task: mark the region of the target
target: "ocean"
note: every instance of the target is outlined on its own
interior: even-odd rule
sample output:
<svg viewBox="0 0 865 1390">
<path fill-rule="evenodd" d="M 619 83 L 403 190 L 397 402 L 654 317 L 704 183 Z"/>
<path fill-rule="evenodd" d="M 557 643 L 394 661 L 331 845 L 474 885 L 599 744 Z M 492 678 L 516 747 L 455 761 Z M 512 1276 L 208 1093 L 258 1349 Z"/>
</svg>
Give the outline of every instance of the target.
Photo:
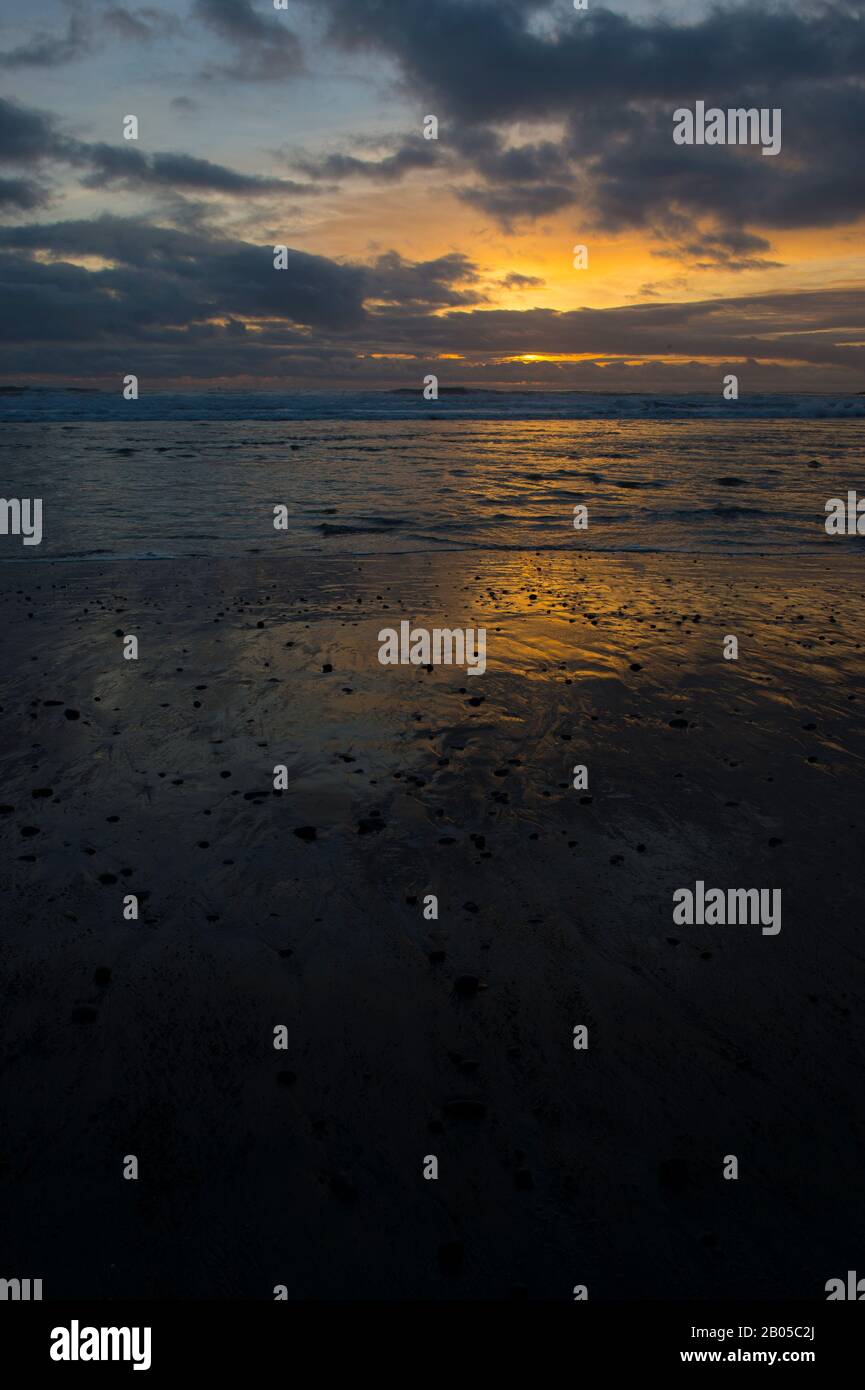
<svg viewBox="0 0 865 1390">
<path fill-rule="evenodd" d="M 865 397 L 758 396 L 737 403 L 706 396 L 673 397 L 468 391 L 425 403 L 414 391 L 347 394 L 155 393 L 127 403 L 117 392 L 8 390 L 0 398 L 0 483 L 4 497 L 43 498 L 43 541 L 25 548 L 17 536 L 0 536 L 0 559 L 6 562 L 69 559 L 137 560 L 215 555 L 351 555 L 488 550 L 749 554 L 820 553 L 827 544 L 861 550 L 862 538 L 825 535 L 825 502 L 863 485 L 861 445 Z M 587 529 L 573 529 L 576 506 L 588 508 Z M 275 508 L 283 508 L 284 528 L 274 528 Z"/>
</svg>

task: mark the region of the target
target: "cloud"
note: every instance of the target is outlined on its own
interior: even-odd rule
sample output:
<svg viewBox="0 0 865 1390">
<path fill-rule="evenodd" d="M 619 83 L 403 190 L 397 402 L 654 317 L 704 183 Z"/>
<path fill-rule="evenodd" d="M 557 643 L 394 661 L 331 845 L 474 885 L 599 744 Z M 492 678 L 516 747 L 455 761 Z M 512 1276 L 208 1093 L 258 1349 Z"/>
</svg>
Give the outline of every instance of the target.
<svg viewBox="0 0 865 1390">
<path fill-rule="evenodd" d="M 405 91 L 447 120 L 441 136 L 475 178 L 457 194 L 508 229 L 520 219 L 535 219 L 579 202 L 592 229 L 613 232 L 664 223 L 671 209 L 694 222 L 706 216 L 729 228 L 844 225 L 865 216 L 865 182 L 861 170 L 861 131 L 865 122 L 865 33 L 861 3 L 835 0 L 800 7 L 754 0 L 685 18 L 617 14 L 599 7 L 579 14 L 519 0 L 314 0 L 316 11 L 327 17 L 330 42 L 349 51 L 376 51 L 396 64 Z M 756 148 L 673 146 L 672 112 L 700 97 L 710 105 L 782 108 L 782 155 L 767 161 Z M 513 134 L 526 123 L 559 123 L 563 133 L 555 140 L 519 144 Z"/>
<path fill-rule="evenodd" d="M 48 158 L 65 158 L 74 147 L 63 134 L 57 121 L 51 114 L 27 107 L 0 97 L 0 163 L 30 163 Z"/>
<path fill-rule="evenodd" d="M 364 159 L 351 155 L 336 153 L 313 159 L 294 156 L 289 162 L 308 177 L 314 179 L 342 180 L 349 178 L 363 178 L 373 181 L 396 182 L 415 169 L 434 167 L 441 162 L 441 156 L 435 142 L 427 141 L 420 137 L 403 141 L 391 154 L 378 159 Z"/>
<path fill-rule="evenodd" d="M 465 382 L 529 370 L 536 385 L 604 373 L 604 362 L 654 357 L 784 362 L 786 372 L 848 380 L 865 369 L 865 301 L 859 289 L 668 302 L 695 273 L 775 270 L 773 230 L 845 226 L 865 216 L 860 134 L 865 125 L 865 31 L 860 0 L 822 0 L 817 6 L 752 2 L 689 16 L 618 15 L 593 4 L 586 14 L 540 0 L 317 0 L 314 11 L 335 45 L 353 54 L 365 85 L 397 76 L 416 113 L 438 112 L 441 138 L 427 142 L 417 134 L 359 138 L 352 108 L 344 121 L 354 134 L 345 150 L 294 156 L 303 181 L 235 170 L 198 155 L 78 140 L 52 115 L 0 98 L 0 205 L 19 221 L 46 203 L 60 186 L 56 170 L 65 165 L 88 189 L 148 193 L 159 210 L 149 216 L 28 224 L 0 230 L 0 334 L 25 364 L 55 344 L 47 371 L 82 372 L 132 350 L 158 377 L 181 365 L 197 376 L 330 373 L 366 380 L 375 354 L 403 353 L 415 363 L 457 353 Z M 418 262 L 390 250 L 361 265 L 291 251 L 287 271 L 274 271 L 257 200 L 306 197 L 346 180 L 389 186 L 426 171 L 431 189 L 449 192 L 504 228 L 578 207 L 580 234 L 639 232 L 669 278 L 643 287 L 653 303 L 571 311 L 490 309 L 488 296 L 543 284 L 516 271 L 493 280 L 460 251 Z M 220 77 L 257 82 L 291 79 L 303 69 L 300 43 L 285 14 L 249 0 L 194 0 L 192 15 L 198 47 L 211 54 L 224 44 L 224 63 L 206 67 L 216 95 Z M 780 156 L 765 160 L 758 149 L 673 145 L 672 112 L 700 97 L 710 104 L 782 107 L 783 142 Z M 65 35 L 30 41 L 0 56 L 8 69 L 57 65 L 83 50 L 91 11 L 75 3 Z M 109 33 L 142 44 L 165 35 L 174 18 L 163 10 L 107 4 L 102 10 Z M 529 354 L 587 354 L 586 365 L 541 363 L 512 368 L 504 359 Z M 194 103 L 180 95 L 172 109 L 188 111 Z"/>
<path fill-rule="evenodd" d="M 589 354 L 599 357 L 679 356 L 722 359 L 763 358 L 865 369 L 865 288 L 717 298 L 706 300 L 560 312 L 542 308 L 523 310 L 458 310 L 423 318 L 416 315 L 376 315 L 376 324 L 382 336 L 393 344 L 405 339 L 442 352 L 554 353 Z"/>
<path fill-rule="evenodd" d="M 287 25 L 284 16 L 276 17 L 273 12 L 267 17 L 248 0 L 194 0 L 191 14 L 232 47 L 235 54 L 229 63 L 207 66 L 203 75 L 210 78 L 225 77 L 248 82 L 276 81 L 299 74 L 304 68 L 302 50 L 297 36 Z"/>
<path fill-rule="evenodd" d="M 167 152 L 146 153 L 125 140 L 115 144 L 82 142 L 67 135 L 51 115 L 0 98 L 0 164 L 66 163 L 85 170 L 81 181 L 86 188 L 98 189 L 119 186 L 130 189 L 191 190 L 203 193 L 213 192 L 236 198 L 276 195 L 315 196 L 322 191 L 317 185 L 273 177 L 245 174 L 196 156 Z M 17 182 L 20 191 L 19 208 L 33 207 L 48 200 L 48 188 L 32 178 Z M 15 203 L 11 188 L 6 203 Z"/>
<path fill-rule="evenodd" d="M 328 15 L 330 41 L 349 50 L 377 50 L 396 60 L 413 92 L 437 95 L 450 118 L 477 123 L 566 117 L 575 107 L 609 103 L 608 117 L 616 115 L 611 104 L 707 96 L 806 83 L 846 80 L 859 81 L 865 64 L 865 40 L 858 5 L 831 0 L 801 9 L 758 1 L 715 9 L 689 23 L 658 16 L 630 18 L 600 7 L 578 14 L 563 11 L 556 26 L 540 29 L 530 21 L 545 6 L 541 0 L 400 0 L 306 0 L 318 12 Z"/>
<path fill-rule="evenodd" d="M 11 179 L 0 176 L 0 208 L 15 210 L 30 211 L 46 204 L 49 200 L 50 195 L 47 189 L 35 180 L 29 179 Z"/>
<path fill-rule="evenodd" d="M 93 27 L 89 11 L 83 6 L 70 0 L 68 7 L 70 11 L 67 20 L 65 32 L 60 35 L 48 35 L 38 34 L 16 48 L 0 53 L 0 69 L 13 70 L 35 67 L 57 67 L 81 56 L 91 48 L 93 37 Z"/>
<path fill-rule="evenodd" d="M 146 6 L 133 12 L 122 6 L 110 3 L 101 12 L 100 21 L 116 33 L 119 38 L 134 41 L 149 42 L 162 37 L 175 35 L 181 32 L 182 27 L 177 17 L 164 10 Z"/>
<path fill-rule="evenodd" d="M 459 158 L 475 177 L 475 181 L 456 190 L 459 199 L 484 212 L 506 230 L 511 230 L 515 223 L 551 214 L 576 202 L 579 196 L 580 181 L 560 143 L 550 140 L 520 143 L 509 141 L 499 132 L 484 126 L 456 128 L 450 137 Z"/>
<path fill-rule="evenodd" d="M 384 303 L 441 308 L 482 303 L 486 297 L 476 288 L 456 289 L 459 284 L 476 285 L 480 279 L 477 266 L 462 253 L 452 253 L 429 261 L 412 263 L 405 261 L 396 251 L 390 251 L 377 258 L 365 276 L 367 298 Z"/>
<path fill-rule="evenodd" d="M 283 179 L 243 174 L 207 160 L 183 154 L 163 153 L 145 154 L 129 144 L 117 145 L 98 144 L 81 147 L 81 156 L 91 167 L 83 182 L 86 187 L 103 188 L 119 183 L 127 187 L 158 187 L 212 191 L 235 196 L 275 194 L 314 195 L 321 191 L 317 186 Z"/>
<path fill-rule="evenodd" d="M 467 170 L 480 180 L 467 187 L 456 186 L 456 196 L 481 210 L 508 228 L 517 220 L 538 217 L 574 203 L 578 197 L 579 180 L 571 174 L 570 182 L 557 182 L 555 177 L 570 173 L 567 160 L 558 144 L 549 141 L 533 144 L 509 145 L 495 132 L 481 127 L 449 132 L 442 142 L 413 137 L 397 142 L 393 152 L 378 158 L 363 158 L 351 153 L 332 153 L 313 159 L 297 155 L 287 156 L 288 162 L 309 178 L 336 181 L 358 178 L 381 183 L 397 182 L 416 169 L 435 169 L 441 175 L 447 172 L 452 178 Z"/>
<path fill-rule="evenodd" d="M 545 282 L 542 278 L 523 274 L 516 272 L 510 272 L 499 282 L 502 287 L 507 289 L 520 290 L 532 287 L 540 287 L 544 286 Z"/>
<path fill-rule="evenodd" d="M 165 10 L 149 6 L 133 11 L 121 5 L 110 3 L 94 8 L 83 0 L 62 0 L 69 12 L 64 32 L 44 34 L 41 30 L 16 48 L 0 53 L 0 68 L 9 71 L 31 68 L 49 68 L 58 67 L 90 55 L 108 33 L 121 40 L 147 42 L 160 38 L 172 37 L 182 32 L 182 25 L 176 16 Z"/>
<path fill-rule="evenodd" d="M 512 230 L 517 222 L 524 219 L 533 220 L 542 216 L 551 214 L 576 202 L 575 189 L 562 184 L 533 184 L 514 189 L 504 186 L 497 188 L 462 188 L 457 193 L 461 200 L 483 211 L 496 221 L 506 230 Z"/>
<path fill-rule="evenodd" d="M 328 374 L 325 362 L 338 363 L 344 380 L 370 373 L 371 354 L 403 353 L 419 365 L 445 354 L 460 355 L 458 377 L 463 383 L 513 375 L 506 359 L 531 353 L 551 356 L 585 354 L 596 366 L 648 357 L 781 362 L 791 372 L 804 362 L 809 386 L 815 373 L 857 382 L 865 369 L 865 289 L 841 288 L 559 312 L 549 309 L 506 310 L 484 307 L 481 272 L 471 259 L 458 253 L 415 264 L 390 251 L 368 265 L 346 264 L 290 250 L 287 271 L 273 270 L 273 248 L 201 232 L 191 233 L 127 218 L 104 218 L 0 228 L 0 341 L 16 346 L 19 365 L 41 359 L 40 372 L 79 376 L 113 356 L 132 354 L 153 379 L 171 378 L 168 361 L 199 377 L 291 375 L 301 371 Z M 550 362 L 532 372 L 534 384 L 558 383 L 578 365 Z M 101 269 L 74 263 L 86 257 L 101 260 Z"/>
<path fill-rule="evenodd" d="M 8 338 L 23 334 L 36 339 L 99 338 L 109 331 L 133 344 L 140 329 L 158 325 L 184 329 L 211 318 L 263 318 L 312 329 L 342 331 L 363 323 L 364 272 L 361 268 L 345 267 L 326 259 L 290 249 L 286 270 L 274 270 L 273 248 L 159 227 L 139 221 L 108 216 L 91 221 L 74 221 L 0 229 L 0 248 L 7 248 L 1 275 L 3 314 L 0 331 Z M 110 264 L 106 269 L 88 272 L 62 261 L 64 256 L 98 256 Z M 48 253 L 56 260 L 48 265 L 33 257 L 35 252 Z"/>
<path fill-rule="evenodd" d="M 653 250 L 652 255 L 659 258 L 671 259 L 692 269 L 703 270 L 721 269 L 734 272 L 783 268 L 784 263 L 770 259 L 755 253 L 770 250 L 770 243 L 764 238 L 737 228 L 700 232 L 690 240 L 679 241 L 674 247 Z"/>
<path fill-rule="evenodd" d="M 6 212 L 29 211 L 49 203 L 52 193 L 52 185 L 41 171 L 49 161 L 75 158 L 75 145 L 66 138 L 57 122 L 50 114 L 23 107 L 0 96 L 0 166 L 26 166 L 26 175 L 10 177 L 0 174 L 0 206 Z"/>
</svg>

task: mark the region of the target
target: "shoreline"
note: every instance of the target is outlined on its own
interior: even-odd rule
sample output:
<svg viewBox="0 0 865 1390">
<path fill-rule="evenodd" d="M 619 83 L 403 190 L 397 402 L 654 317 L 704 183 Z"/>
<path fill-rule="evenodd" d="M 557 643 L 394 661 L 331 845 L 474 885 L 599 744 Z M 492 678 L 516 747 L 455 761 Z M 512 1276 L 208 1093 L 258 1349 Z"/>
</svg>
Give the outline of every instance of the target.
<svg viewBox="0 0 865 1390">
<path fill-rule="evenodd" d="M 256 557 L 122 573 L 105 565 L 10 571 L 0 590 L 10 669 L 3 706 L 4 810 L 5 1148 L 6 1264 L 39 1272 L 51 1297 L 271 1297 L 277 1283 L 293 1298 L 563 1298 L 580 1282 L 593 1298 L 816 1297 L 865 1236 L 863 1217 L 848 1201 L 858 1179 L 863 1038 L 858 884 L 844 868 L 860 858 L 861 769 L 865 760 L 861 572 L 835 555 L 790 570 L 789 558 L 757 563 L 545 557 L 333 557 L 320 564 Z M 455 668 L 380 667 L 375 634 L 403 618 L 482 624 L 488 632 L 488 669 L 474 681 Z M 696 882 L 783 890 L 783 928 L 673 924 L 673 891 Z M 139 661 L 123 661 L 120 632 L 139 636 Z M 740 634 L 739 662 L 721 660 L 726 633 Z M 126 1154 L 139 1156 L 140 1180 L 121 1181 Z M 722 1159 L 738 1155 L 740 1181 L 723 1182 Z M 127 894 L 139 897 L 139 920 L 122 917 Z M 421 1177 L 429 1154 L 439 1158 L 438 1182 Z M 588 767 L 588 789 L 572 787 L 574 765 Z M 275 765 L 286 768 L 286 791 L 273 791 Z M 573 1049 L 575 1027 L 587 1028 L 587 1050 Z M 276 1026 L 288 1029 L 285 1051 L 272 1046 Z"/>
</svg>

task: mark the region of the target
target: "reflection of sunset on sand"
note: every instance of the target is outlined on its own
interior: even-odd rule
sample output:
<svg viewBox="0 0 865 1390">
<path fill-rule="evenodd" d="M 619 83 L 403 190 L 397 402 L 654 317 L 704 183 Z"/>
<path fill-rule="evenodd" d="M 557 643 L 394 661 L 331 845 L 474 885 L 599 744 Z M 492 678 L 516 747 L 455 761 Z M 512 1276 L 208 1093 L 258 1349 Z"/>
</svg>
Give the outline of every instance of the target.
<svg viewBox="0 0 865 1390">
<path fill-rule="evenodd" d="M 856 699 L 864 664 L 851 607 L 863 599 L 859 566 L 840 556 L 789 561 L 482 552 L 461 555 L 99 565 L 2 567 L 10 678 L 3 723 L 6 769 L 7 943 L 18 959 L 16 992 L 6 1008 L 20 1126 L 13 1163 L 18 1197 L 6 1229 L 61 1291 L 250 1295 L 276 1266 L 293 1297 L 340 1296 L 362 1278 L 366 1296 L 504 1296 L 530 1274 L 533 1295 L 555 1297 L 573 1284 L 575 1231 L 594 1296 L 767 1294 L 777 1291 L 779 1243 L 789 1258 L 785 1289 L 805 1296 L 833 1265 L 858 1169 L 832 1118 L 856 1106 L 856 1084 L 834 1056 L 848 1010 L 858 917 L 855 883 L 825 867 L 855 860 L 864 730 Z M 671 896 L 698 866 L 707 883 L 772 883 L 784 890 L 784 932 L 775 942 L 745 929 L 671 926 Z M 476 682 L 455 670 L 379 666 L 376 632 L 400 616 L 486 627 L 489 667 Z M 148 1154 L 147 1223 L 136 1223 L 136 1260 L 105 1275 L 111 1228 L 129 1221 L 120 1182 L 105 1196 L 103 1147 Z M 755 1137 L 732 1237 L 717 1215 L 716 1176 L 707 1161 L 735 1130 Z M 801 1201 L 802 1143 L 815 1169 L 836 1175 L 792 1228 L 788 1210 Z M 441 1202 L 418 1199 L 418 1153 L 438 1153 L 449 1183 Z M 43 1167 L 58 1129 L 75 1174 L 75 1204 Z M 287 1024 L 288 1051 L 274 1055 L 262 1042 L 262 1022 Z M 116 625 L 140 635 L 139 663 L 120 661 Z M 231 1194 L 241 1190 L 253 1246 L 238 1244 Z M 576 1023 L 588 1026 L 587 1060 L 575 1074 L 570 1041 Z M 141 922 L 122 922 L 118 894 L 141 894 Z M 72 1115 L 101 1115 L 98 1151 Z M 722 637 L 738 631 L 744 660 L 723 662 Z M 464 1253 L 448 1276 L 435 1259 L 456 1244 Z M 425 894 L 438 894 L 439 920 L 423 920 Z M 50 767 L 53 798 L 31 799 Z M 588 789 L 573 790 L 575 765 L 588 766 Z M 287 768 L 286 791 L 273 793 L 274 765 Z M 52 1238 L 59 1201 L 68 1243 Z"/>
</svg>

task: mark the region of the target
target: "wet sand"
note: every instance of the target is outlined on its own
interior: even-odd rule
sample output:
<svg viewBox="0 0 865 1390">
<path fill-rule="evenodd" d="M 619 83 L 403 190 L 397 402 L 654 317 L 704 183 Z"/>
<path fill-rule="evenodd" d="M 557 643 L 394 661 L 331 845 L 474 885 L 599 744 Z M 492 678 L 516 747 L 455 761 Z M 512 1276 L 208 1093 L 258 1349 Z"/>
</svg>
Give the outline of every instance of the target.
<svg viewBox="0 0 865 1390">
<path fill-rule="evenodd" d="M 861 1204 L 863 1043 L 861 902 L 863 721 L 862 566 L 839 550 L 826 558 L 756 560 L 481 553 L 314 561 L 211 560 L 123 564 L 5 564 L 0 571 L 6 678 L 2 713 L 3 1089 L 0 1188 L 4 1274 L 43 1278 L 46 1297 L 270 1298 L 281 1283 L 291 1298 L 570 1298 L 577 1283 L 593 1298 L 822 1297 L 825 1281 L 861 1264 L 865 1227 Z M 487 628 L 487 673 L 379 666 L 377 632 L 406 618 L 419 625 Z M 700 879 L 711 885 L 783 889 L 783 930 L 769 938 L 756 926 L 673 926 L 672 893 Z M 139 637 L 139 661 L 122 660 L 125 633 Z M 739 661 L 722 660 L 724 635 L 738 636 Z M 139 897 L 140 920 L 123 920 L 123 896 Z M 589 767 L 588 791 L 572 789 L 573 765 Z M 424 920 L 423 895 L 438 895 L 439 920 Z M 124 1156 L 138 1156 L 140 1179 L 123 1181 Z M 287 766 L 288 790 L 273 792 L 274 765 Z M 739 1157 L 739 1181 L 721 1177 L 728 1154 Z M 425 1155 L 438 1157 L 438 1181 L 423 1180 Z M 588 1026 L 588 1050 L 571 1045 L 577 1024 Z M 276 1025 L 288 1028 L 288 1050 L 273 1049 Z"/>
</svg>

